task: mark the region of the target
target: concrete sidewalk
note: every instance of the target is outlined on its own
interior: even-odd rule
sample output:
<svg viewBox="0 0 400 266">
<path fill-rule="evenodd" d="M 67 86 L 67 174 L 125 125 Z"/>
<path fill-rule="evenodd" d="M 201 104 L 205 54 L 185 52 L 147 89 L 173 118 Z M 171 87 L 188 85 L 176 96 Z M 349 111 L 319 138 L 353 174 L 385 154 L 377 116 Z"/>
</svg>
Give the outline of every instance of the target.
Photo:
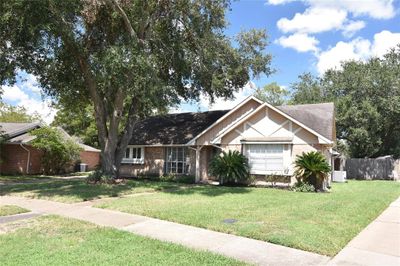
<svg viewBox="0 0 400 266">
<path fill-rule="evenodd" d="M 383 265 L 387 266 L 392 265 L 400 265 L 400 198 L 398 198 L 376 219 L 371 223 L 358 235 L 341 251 L 329 262 L 329 265 Z"/>
<path fill-rule="evenodd" d="M 99 225 L 111 227 L 160 240 L 179 244 L 196 249 L 207 250 L 215 253 L 220 254 L 253 264 L 264 265 L 323 265 L 327 263 L 330 258 L 322 255 L 277 245 L 262 241 L 232 235 L 208 230 L 147 217 L 91 207 L 80 204 L 68 204 L 49 201 L 16 197 L 4 196 L 0 198 L 0 204 L 10 204 L 29 209 L 35 212 L 59 215 L 78 219 L 91 222 Z"/>
</svg>

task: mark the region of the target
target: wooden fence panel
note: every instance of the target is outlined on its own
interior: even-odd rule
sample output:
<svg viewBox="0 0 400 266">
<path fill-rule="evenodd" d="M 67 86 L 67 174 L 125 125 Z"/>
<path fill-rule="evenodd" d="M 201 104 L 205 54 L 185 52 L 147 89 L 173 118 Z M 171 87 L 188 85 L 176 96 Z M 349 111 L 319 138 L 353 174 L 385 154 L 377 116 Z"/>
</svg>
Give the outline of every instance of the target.
<svg viewBox="0 0 400 266">
<path fill-rule="evenodd" d="M 355 158 L 347 159 L 345 165 L 345 169 L 347 173 L 347 179 L 363 179 L 370 180 L 379 179 L 394 180 L 392 179 L 398 180 L 400 175 L 400 160 L 395 160 L 389 156 L 384 158 L 379 158 L 373 159 L 369 158 L 361 159 Z"/>
</svg>

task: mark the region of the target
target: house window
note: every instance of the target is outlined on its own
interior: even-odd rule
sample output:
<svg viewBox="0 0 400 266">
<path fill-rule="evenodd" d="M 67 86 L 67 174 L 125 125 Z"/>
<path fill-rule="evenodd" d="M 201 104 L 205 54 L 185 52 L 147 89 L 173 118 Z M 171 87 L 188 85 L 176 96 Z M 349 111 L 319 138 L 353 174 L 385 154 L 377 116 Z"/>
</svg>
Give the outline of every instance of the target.
<svg viewBox="0 0 400 266">
<path fill-rule="evenodd" d="M 144 147 L 128 146 L 125 151 L 125 155 L 122 161 L 122 163 L 128 163 L 139 164 L 143 164 L 144 162 Z"/>
<path fill-rule="evenodd" d="M 284 173 L 284 144 L 247 144 L 246 147 L 246 154 L 249 160 L 250 169 L 252 174 L 263 174 Z"/>
<path fill-rule="evenodd" d="M 166 173 L 171 174 L 185 174 L 188 172 L 189 164 L 189 155 L 188 151 L 186 147 L 167 147 L 166 150 L 166 154 L 165 167 Z"/>
</svg>

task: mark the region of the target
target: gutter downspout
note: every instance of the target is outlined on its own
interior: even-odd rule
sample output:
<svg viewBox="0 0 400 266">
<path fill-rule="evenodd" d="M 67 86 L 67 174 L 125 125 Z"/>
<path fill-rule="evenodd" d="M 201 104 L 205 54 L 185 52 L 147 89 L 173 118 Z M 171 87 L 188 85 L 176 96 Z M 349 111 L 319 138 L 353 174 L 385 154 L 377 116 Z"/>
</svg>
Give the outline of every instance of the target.
<svg viewBox="0 0 400 266">
<path fill-rule="evenodd" d="M 25 147 L 24 147 L 22 143 L 20 143 L 20 147 L 23 148 L 26 152 L 27 150 L 28 155 L 26 169 L 26 174 L 29 174 L 30 156 L 30 150 Z"/>
</svg>

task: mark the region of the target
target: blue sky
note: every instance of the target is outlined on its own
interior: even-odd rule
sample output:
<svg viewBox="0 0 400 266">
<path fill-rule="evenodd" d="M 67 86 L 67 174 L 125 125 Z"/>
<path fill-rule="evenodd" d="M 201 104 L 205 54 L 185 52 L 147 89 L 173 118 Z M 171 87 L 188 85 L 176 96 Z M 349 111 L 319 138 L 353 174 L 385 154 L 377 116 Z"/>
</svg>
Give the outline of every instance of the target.
<svg viewBox="0 0 400 266">
<path fill-rule="evenodd" d="M 254 81 L 239 92 L 235 93 L 236 99 L 229 101 L 218 99 L 215 104 L 210 106 L 206 97 L 202 97 L 199 103 L 184 103 L 180 106 L 171 110 L 173 112 L 231 108 L 253 92 L 255 85 L 259 87 L 271 82 L 276 82 L 282 86 L 288 87 L 297 80 L 298 75 L 305 72 L 311 72 L 316 75 L 321 75 L 326 69 L 339 67 L 341 61 L 351 59 L 364 60 L 371 56 L 381 56 L 391 47 L 400 42 L 400 0 L 301 0 L 244 0 L 233 2 L 231 10 L 227 12 L 227 17 L 230 24 L 226 32 L 229 36 L 233 36 L 241 30 L 254 28 L 267 30 L 270 44 L 265 51 L 273 55 L 272 66 L 276 69 L 276 73 L 269 77 L 263 77 Z M 14 87 L 4 87 L 3 99 L 10 104 L 25 106 L 29 112 L 37 112 L 41 114 L 45 121 L 49 122 L 53 119 L 55 111 L 48 106 L 49 100 L 43 102 L 34 76 L 21 72 L 21 78 Z"/>
</svg>

